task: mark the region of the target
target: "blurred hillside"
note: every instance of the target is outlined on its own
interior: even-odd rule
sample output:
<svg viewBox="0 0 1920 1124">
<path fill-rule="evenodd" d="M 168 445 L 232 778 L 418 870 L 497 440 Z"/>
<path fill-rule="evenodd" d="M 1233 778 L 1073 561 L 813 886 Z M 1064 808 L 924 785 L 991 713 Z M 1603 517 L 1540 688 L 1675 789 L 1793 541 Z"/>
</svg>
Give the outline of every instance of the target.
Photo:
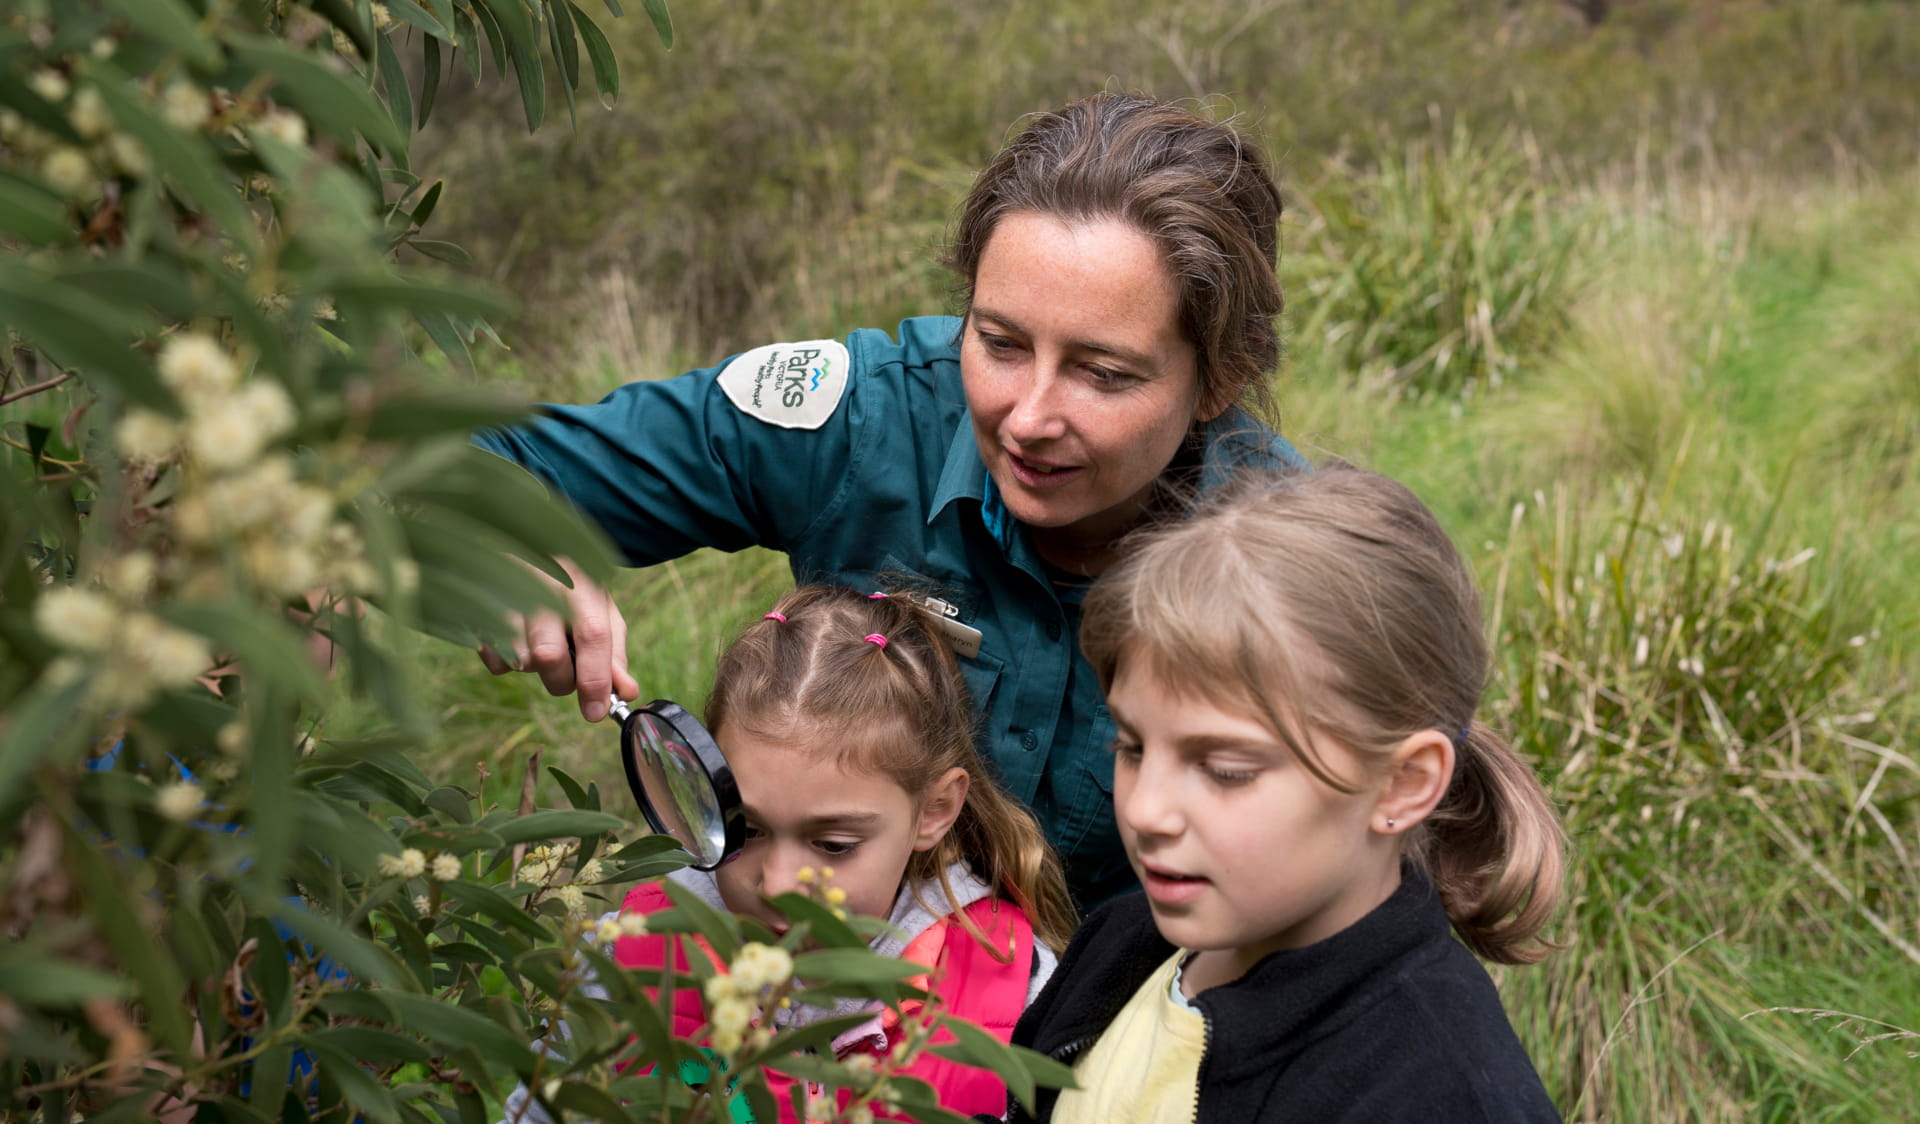
<svg viewBox="0 0 1920 1124">
<path fill-rule="evenodd" d="M 1906 167 L 1920 139 L 1920 4 L 1842 0 L 1616 0 L 1596 26 L 1564 1 L 1238 0 L 962 3 L 951 0 L 677 3 L 678 48 L 665 52 L 641 20 L 610 21 L 625 87 L 611 110 L 583 92 L 577 127 L 526 136 L 511 82 L 457 83 L 434 110 L 441 119 L 418 163 L 450 179 L 440 221 L 528 309 L 505 333 L 529 365 L 550 371 L 605 351 L 630 359 L 706 361 L 772 337 L 819 335 L 945 306 L 946 283 L 930 256 L 969 177 L 1021 114 L 1105 87 L 1212 100 L 1266 139 L 1292 192 L 1369 166 L 1408 143 L 1466 128 L 1474 137 L 1509 139 L 1545 185 L 1612 177 L 1662 184 L 1687 176 L 1814 180 Z M 669 341 L 697 341 L 692 355 L 663 356 Z M 878 294 L 878 306 L 850 307 L 850 293 Z"/>
</svg>

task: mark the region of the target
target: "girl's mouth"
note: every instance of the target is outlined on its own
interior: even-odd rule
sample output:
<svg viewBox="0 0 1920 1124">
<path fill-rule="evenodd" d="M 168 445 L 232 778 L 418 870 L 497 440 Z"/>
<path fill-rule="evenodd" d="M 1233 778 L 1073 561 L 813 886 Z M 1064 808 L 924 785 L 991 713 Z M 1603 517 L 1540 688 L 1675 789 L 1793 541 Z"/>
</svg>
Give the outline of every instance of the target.
<svg viewBox="0 0 1920 1124">
<path fill-rule="evenodd" d="M 1210 885 L 1210 880 L 1204 877 L 1146 867 L 1141 870 L 1143 887 L 1151 901 L 1156 904 L 1173 906 L 1189 904 L 1198 898 Z"/>
</svg>

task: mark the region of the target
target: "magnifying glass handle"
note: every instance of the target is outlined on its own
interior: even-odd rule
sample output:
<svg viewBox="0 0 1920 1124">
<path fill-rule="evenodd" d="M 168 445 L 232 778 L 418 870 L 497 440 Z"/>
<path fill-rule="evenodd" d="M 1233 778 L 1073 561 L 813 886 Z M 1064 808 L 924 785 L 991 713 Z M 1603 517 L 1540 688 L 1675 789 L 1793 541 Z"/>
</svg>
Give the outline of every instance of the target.
<svg viewBox="0 0 1920 1124">
<path fill-rule="evenodd" d="M 614 693 L 610 698 L 610 712 L 613 717 L 623 722 L 629 717 L 631 710 L 627 703 Z"/>
</svg>

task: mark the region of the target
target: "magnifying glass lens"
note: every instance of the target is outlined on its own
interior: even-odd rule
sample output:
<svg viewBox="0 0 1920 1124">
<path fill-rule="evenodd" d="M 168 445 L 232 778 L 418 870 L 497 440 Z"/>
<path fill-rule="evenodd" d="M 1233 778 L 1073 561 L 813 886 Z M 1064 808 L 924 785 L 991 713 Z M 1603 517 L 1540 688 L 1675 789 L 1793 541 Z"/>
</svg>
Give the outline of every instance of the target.
<svg viewBox="0 0 1920 1124">
<path fill-rule="evenodd" d="M 655 830 L 669 835 L 683 846 L 702 869 L 716 866 L 726 854 L 726 820 L 715 779 L 709 773 L 687 736 L 668 720 L 648 710 L 639 710 L 625 723 L 624 750 L 629 778 L 637 780 L 643 811 Z"/>
</svg>

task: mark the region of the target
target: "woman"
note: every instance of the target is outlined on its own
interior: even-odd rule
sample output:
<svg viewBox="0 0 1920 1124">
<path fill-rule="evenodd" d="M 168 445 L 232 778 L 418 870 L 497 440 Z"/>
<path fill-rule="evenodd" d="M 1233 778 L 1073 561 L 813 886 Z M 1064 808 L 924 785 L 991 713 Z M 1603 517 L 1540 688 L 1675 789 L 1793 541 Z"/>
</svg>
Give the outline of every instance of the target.
<svg viewBox="0 0 1920 1124">
<path fill-rule="evenodd" d="M 600 525 L 634 566 L 659 562 L 704 546 L 732 550 L 755 544 L 787 552 L 796 580 L 916 591 L 941 602 L 980 718 L 979 745 L 1005 786 L 1035 811 L 1062 858 L 1077 902 L 1085 907 L 1135 884 L 1112 821 L 1111 725 L 1097 680 L 1077 651 L 1079 604 L 1088 583 L 1115 560 L 1119 539 L 1245 464 L 1294 464 L 1296 453 L 1239 405 L 1263 397 L 1278 354 L 1279 285 L 1274 271 L 1281 200 L 1261 155 L 1231 128 L 1139 96 L 1101 94 L 1036 117 L 983 171 L 964 202 L 947 262 L 964 281 L 965 316 L 907 319 L 897 331 L 763 347 L 672 380 L 624 385 L 593 406 L 548 408 L 538 420 L 476 440 L 536 473 Z M 598 721 L 610 692 L 638 693 L 625 667 L 624 622 L 600 590 L 580 581 L 567 595 L 571 629 L 553 614 L 529 619 L 515 659 L 557 695 L 578 691 L 583 714 Z M 511 669 L 498 654 L 483 654 L 495 672 Z"/>
</svg>

